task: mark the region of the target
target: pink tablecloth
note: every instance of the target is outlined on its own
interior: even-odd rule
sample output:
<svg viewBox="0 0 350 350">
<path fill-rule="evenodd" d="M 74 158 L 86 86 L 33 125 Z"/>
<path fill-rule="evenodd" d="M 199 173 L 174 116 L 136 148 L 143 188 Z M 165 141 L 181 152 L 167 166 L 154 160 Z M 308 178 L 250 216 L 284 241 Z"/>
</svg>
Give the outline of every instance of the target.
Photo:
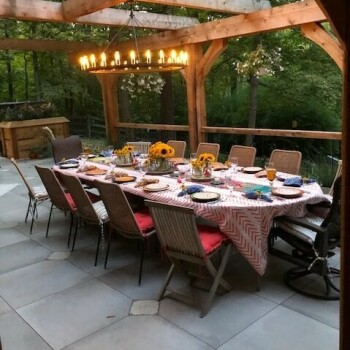
<svg viewBox="0 0 350 350">
<path fill-rule="evenodd" d="M 219 193 L 223 196 L 224 200 L 213 204 L 206 204 L 193 202 L 189 196 L 179 197 L 177 195 L 180 191 L 180 186 L 175 178 L 165 177 L 159 177 L 160 182 L 169 184 L 169 189 L 161 192 L 147 192 L 140 188 L 135 188 L 135 183 L 127 183 L 121 185 L 124 190 L 139 196 L 152 200 L 170 204 L 184 206 L 193 208 L 196 214 L 217 224 L 220 228 L 232 241 L 240 252 L 248 261 L 258 274 L 263 275 L 266 271 L 268 252 L 267 237 L 272 226 L 274 217 L 284 215 L 288 215 L 300 217 L 304 215 L 306 211 L 306 204 L 314 204 L 327 199 L 320 187 L 317 183 L 306 185 L 301 188 L 305 191 L 301 197 L 293 199 L 279 199 L 275 198 L 272 202 L 259 201 L 245 198 L 241 192 L 235 192 L 233 197 L 228 198 L 226 189 L 218 188 L 209 185 L 205 185 L 205 191 L 210 191 Z M 267 179 L 258 179 L 253 175 L 239 173 L 235 175 L 237 181 L 268 185 Z M 93 178 L 104 180 L 104 176 L 91 177 L 81 173 L 77 174 L 75 169 L 67 169 L 63 170 L 56 167 L 55 170 L 76 174 L 81 178 L 91 180 Z M 136 172 L 125 168 L 120 170 L 124 171 L 131 175 L 141 176 Z M 283 184 L 276 180 L 275 186 L 280 186 Z"/>
</svg>

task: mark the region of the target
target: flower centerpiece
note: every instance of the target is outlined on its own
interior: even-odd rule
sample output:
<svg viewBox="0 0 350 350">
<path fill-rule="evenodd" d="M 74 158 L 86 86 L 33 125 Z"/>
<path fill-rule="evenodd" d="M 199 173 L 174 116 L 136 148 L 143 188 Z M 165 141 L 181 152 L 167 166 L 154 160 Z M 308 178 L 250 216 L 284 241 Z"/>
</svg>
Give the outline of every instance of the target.
<svg viewBox="0 0 350 350">
<path fill-rule="evenodd" d="M 151 163 L 152 170 L 161 172 L 164 171 L 168 171 L 170 170 L 170 166 L 169 159 L 170 158 L 174 157 L 175 152 L 174 148 L 164 143 L 160 142 L 156 142 L 156 143 L 151 145 L 149 149 L 149 156 Z"/>
<path fill-rule="evenodd" d="M 120 149 L 116 149 L 114 152 L 116 159 L 115 158 L 116 165 L 127 165 L 132 164 L 133 160 L 133 155 L 134 147 L 130 145 L 125 145 L 124 147 Z"/>
<path fill-rule="evenodd" d="M 191 166 L 192 164 L 192 176 L 195 177 L 211 177 L 212 173 L 211 170 L 210 163 L 214 162 L 216 159 L 213 154 L 207 153 L 203 153 L 198 156 L 196 160 L 192 161 Z"/>
</svg>

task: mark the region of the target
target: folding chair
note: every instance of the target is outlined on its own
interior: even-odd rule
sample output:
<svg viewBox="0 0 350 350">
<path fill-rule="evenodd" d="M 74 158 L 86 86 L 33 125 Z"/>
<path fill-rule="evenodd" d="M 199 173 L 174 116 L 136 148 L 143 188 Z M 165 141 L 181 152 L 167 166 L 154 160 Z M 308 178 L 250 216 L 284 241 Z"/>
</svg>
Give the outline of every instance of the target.
<svg viewBox="0 0 350 350">
<path fill-rule="evenodd" d="M 175 268 L 177 268 L 191 279 L 195 276 L 200 278 L 203 273 L 203 266 L 208 271 L 213 280 L 209 293 L 201 309 L 200 317 L 204 317 L 209 312 L 213 298 L 220 284 L 227 291 L 231 290 L 231 285 L 222 278 L 223 273 L 227 264 L 232 249 L 232 245 L 227 236 L 222 233 L 218 228 L 204 225 L 197 226 L 193 209 L 150 201 L 144 201 L 150 210 L 161 246 L 171 262 L 171 266 L 159 294 L 158 300 L 162 299 L 167 291 L 171 291 L 173 296 L 183 298 L 183 294 L 173 290 L 169 285 Z M 211 258 L 224 248 L 224 252 L 219 269 L 215 267 L 211 260 Z M 200 265 L 197 271 L 192 271 L 191 267 Z"/>
</svg>

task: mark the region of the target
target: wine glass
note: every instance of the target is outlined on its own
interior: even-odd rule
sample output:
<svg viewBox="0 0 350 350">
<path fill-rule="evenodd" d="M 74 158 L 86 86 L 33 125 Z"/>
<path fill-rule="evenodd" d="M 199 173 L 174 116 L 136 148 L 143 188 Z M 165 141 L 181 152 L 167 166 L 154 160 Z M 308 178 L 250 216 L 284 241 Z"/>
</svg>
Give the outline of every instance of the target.
<svg viewBox="0 0 350 350">
<path fill-rule="evenodd" d="M 140 160 L 138 166 L 139 172 L 141 173 L 142 177 L 143 178 L 147 172 L 148 168 L 148 164 L 147 160 L 141 159 Z"/>
<path fill-rule="evenodd" d="M 269 181 L 271 188 L 273 185 L 273 181 L 275 180 L 277 171 L 272 162 L 267 162 L 265 165 L 265 167 L 267 178 Z"/>
<path fill-rule="evenodd" d="M 236 171 L 236 169 L 238 165 L 238 158 L 236 157 L 230 157 L 230 163 L 232 170 L 233 173 L 237 172 Z"/>
<path fill-rule="evenodd" d="M 225 174 L 225 184 L 227 188 L 229 191 L 229 196 L 232 197 L 233 195 L 234 182 L 232 181 L 232 177 L 229 171 L 228 170 Z"/>
<path fill-rule="evenodd" d="M 81 153 L 80 155 L 80 159 L 83 161 L 82 165 L 84 168 L 86 164 L 86 160 L 88 159 L 88 153 Z"/>
</svg>

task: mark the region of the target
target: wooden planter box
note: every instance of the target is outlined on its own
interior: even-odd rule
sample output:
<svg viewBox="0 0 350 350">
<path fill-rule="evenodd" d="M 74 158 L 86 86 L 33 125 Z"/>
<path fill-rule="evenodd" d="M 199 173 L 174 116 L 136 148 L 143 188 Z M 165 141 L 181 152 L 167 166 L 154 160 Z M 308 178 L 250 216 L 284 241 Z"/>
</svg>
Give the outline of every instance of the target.
<svg viewBox="0 0 350 350">
<path fill-rule="evenodd" d="M 5 157 L 18 159 L 29 158 L 29 155 L 34 148 L 43 148 L 48 147 L 52 149 L 48 139 L 42 130 L 42 127 L 47 126 L 51 129 L 57 138 L 66 138 L 69 134 L 68 119 L 64 117 L 55 117 L 51 118 L 35 119 L 23 121 L 18 121 L 0 122 L 0 137 L 2 145 L 2 152 Z"/>
</svg>

